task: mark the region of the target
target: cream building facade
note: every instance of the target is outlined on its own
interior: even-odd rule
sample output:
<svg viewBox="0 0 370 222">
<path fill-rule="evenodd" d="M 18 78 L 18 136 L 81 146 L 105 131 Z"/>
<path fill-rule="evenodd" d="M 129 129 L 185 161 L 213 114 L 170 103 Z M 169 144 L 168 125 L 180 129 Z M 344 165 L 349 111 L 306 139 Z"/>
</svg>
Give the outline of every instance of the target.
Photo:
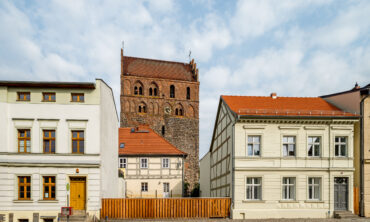
<svg viewBox="0 0 370 222">
<path fill-rule="evenodd" d="M 308 98 L 278 97 L 273 93 L 270 97 L 222 96 L 219 105 L 210 150 L 201 161 L 201 176 L 209 173 L 210 178 L 209 182 L 201 180 L 201 195 L 208 194 L 212 197 L 232 197 L 231 215 L 233 219 L 294 218 L 328 218 L 333 216 L 334 211 L 344 210 L 353 211 L 353 175 L 354 169 L 353 158 L 354 125 L 359 117 L 342 111 L 319 98 Z"/>
<path fill-rule="evenodd" d="M 61 208 L 68 205 L 89 215 L 99 217 L 101 198 L 106 197 L 117 197 L 118 193 L 117 157 L 116 153 L 118 141 L 118 117 L 111 88 L 103 81 L 97 78 L 96 82 L 89 83 L 79 82 L 22 82 L 4 81 L 0 82 L 0 182 L 0 214 L 5 215 L 5 221 L 56 221 Z"/>
<path fill-rule="evenodd" d="M 184 160 L 187 155 L 175 147 L 160 136 L 147 126 L 140 126 L 135 128 L 120 128 L 119 133 L 119 167 L 121 172 L 120 183 L 120 192 L 122 197 L 131 198 L 158 198 L 183 197 L 184 175 Z"/>
<path fill-rule="evenodd" d="M 342 109 L 342 110 L 356 114 L 360 114 L 361 117 L 359 122 L 355 124 L 354 135 L 354 150 L 355 178 L 354 183 L 355 189 L 360 190 L 356 193 L 357 197 L 354 203 L 360 207 L 356 207 L 357 212 L 356 213 L 362 216 L 370 217 L 370 98 L 369 94 L 370 88 L 370 84 L 363 87 L 360 87 L 356 84 L 354 88 L 350 90 L 322 96 L 322 98 Z"/>
</svg>

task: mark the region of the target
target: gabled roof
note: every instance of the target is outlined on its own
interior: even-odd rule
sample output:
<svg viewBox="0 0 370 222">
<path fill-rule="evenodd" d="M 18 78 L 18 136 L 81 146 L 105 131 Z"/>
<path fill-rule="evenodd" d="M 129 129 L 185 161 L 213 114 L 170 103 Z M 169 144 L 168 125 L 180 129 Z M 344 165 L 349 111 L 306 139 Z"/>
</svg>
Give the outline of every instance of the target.
<svg viewBox="0 0 370 222">
<path fill-rule="evenodd" d="M 257 116 L 304 116 L 327 117 L 342 117 L 359 116 L 354 114 L 346 112 L 329 103 L 323 99 L 319 97 L 279 97 L 247 96 L 228 96 L 224 95 L 220 97 L 236 115 Z"/>
<path fill-rule="evenodd" d="M 164 156 L 186 156 L 187 154 L 178 149 L 152 130 L 147 126 L 141 126 L 134 128 L 119 128 L 119 144 L 124 143 L 124 148 L 119 148 L 119 155 L 126 156 L 132 155 L 135 156 L 145 155 Z"/>
<path fill-rule="evenodd" d="M 370 88 L 370 84 L 367 85 L 363 87 L 359 87 L 356 82 L 356 86 L 353 88 L 352 89 L 340 92 L 329 94 L 321 96 L 319 97 L 324 98 L 335 96 L 344 94 L 349 93 L 360 91 L 367 90 Z"/>
<path fill-rule="evenodd" d="M 129 75 L 142 77 L 153 78 L 161 78 L 166 79 L 186 81 L 190 81 L 197 82 L 197 78 L 195 74 L 194 75 L 196 66 L 192 66 L 191 63 L 184 63 L 168 61 L 150 59 L 124 56 L 122 57 L 123 67 L 123 75 Z"/>
</svg>

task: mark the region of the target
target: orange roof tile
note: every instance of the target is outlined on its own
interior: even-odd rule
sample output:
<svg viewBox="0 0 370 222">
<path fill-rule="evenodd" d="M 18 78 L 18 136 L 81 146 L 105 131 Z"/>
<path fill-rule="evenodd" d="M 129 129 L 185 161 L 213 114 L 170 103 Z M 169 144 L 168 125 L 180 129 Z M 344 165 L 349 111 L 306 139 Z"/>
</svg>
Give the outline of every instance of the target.
<svg viewBox="0 0 370 222">
<path fill-rule="evenodd" d="M 123 75 L 130 75 L 151 78 L 160 78 L 176 80 L 189 81 L 197 81 L 192 71 L 191 65 L 187 63 L 174 62 L 170 61 L 157 60 L 151 59 L 123 56 Z"/>
<path fill-rule="evenodd" d="M 229 96 L 223 95 L 221 97 L 229 107 L 232 111 L 239 115 L 276 116 L 359 116 L 354 114 L 346 112 L 329 103 L 323 99 L 318 97 L 276 97 L 275 99 L 271 97 L 253 96 Z"/>
<path fill-rule="evenodd" d="M 186 156 L 187 154 L 181 151 L 167 141 L 147 126 L 141 126 L 138 128 L 119 128 L 119 144 L 124 143 L 124 148 L 119 148 L 119 155 L 152 155 L 175 156 Z M 134 132 L 131 130 L 134 129 Z"/>
</svg>

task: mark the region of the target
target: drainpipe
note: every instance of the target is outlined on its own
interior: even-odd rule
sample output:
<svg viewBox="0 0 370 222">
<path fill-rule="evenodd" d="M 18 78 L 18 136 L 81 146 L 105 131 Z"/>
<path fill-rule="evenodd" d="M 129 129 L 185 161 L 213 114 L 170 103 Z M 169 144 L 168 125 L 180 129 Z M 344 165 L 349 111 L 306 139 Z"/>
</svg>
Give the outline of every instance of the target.
<svg viewBox="0 0 370 222">
<path fill-rule="evenodd" d="M 367 95 L 361 100 L 360 105 L 360 216 L 364 217 L 364 172 L 364 127 L 364 102 L 367 97 L 369 97 L 369 91 Z"/>
<path fill-rule="evenodd" d="M 332 151 L 331 147 L 333 147 L 335 150 L 335 146 L 332 146 L 331 136 L 331 123 L 329 123 L 328 135 L 329 139 L 329 169 L 328 167 L 329 175 L 329 209 L 328 216 L 330 219 L 331 208 L 332 210 L 331 201 L 331 189 L 332 191 L 331 186 L 332 186 L 331 181 L 331 151 Z M 334 150 L 333 150 L 334 152 L 336 151 Z M 323 180 L 322 183 L 324 182 Z M 333 196 L 334 198 L 334 195 Z"/>
<path fill-rule="evenodd" d="M 232 154 L 232 187 L 231 185 L 232 191 L 232 199 L 230 208 L 231 212 L 231 218 L 233 218 L 233 209 L 235 205 L 235 125 L 238 121 L 240 118 L 240 116 L 238 115 L 235 122 L 233 123 L 232 128 L 233 135 L 232 144 L 232 150 L 231 148 Z"/>
</svg>

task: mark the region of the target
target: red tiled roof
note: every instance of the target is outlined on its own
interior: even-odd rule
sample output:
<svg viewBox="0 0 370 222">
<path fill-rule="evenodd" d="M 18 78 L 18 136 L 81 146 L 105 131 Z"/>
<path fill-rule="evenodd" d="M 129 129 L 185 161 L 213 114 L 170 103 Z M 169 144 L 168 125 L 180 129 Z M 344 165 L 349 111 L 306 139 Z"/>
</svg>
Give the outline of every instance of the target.
<svg viewBox="0 0 370 222">
<path fill-rule="evenodd" d="M 157 60 L 151 59 L 123 56 L 123 71 L 124 75 L 130 75 L 142 77 L 153 78 L 160 78 L 176 80 L 189 81 L 197 81 L 193 73 L 192 72 L 191 65 L 187 63 L 174 62 L 170 61 Z"/>
<path fill-rule="evenodd" d="M 354 114 L 346 112 L 329 103 L 323 99 L 318 97 L 276 97 L 275 99 L 271 97 L 247 96 L 229 96 L 223 95 L 221 97 L 230 108 L 234 112 L 239 115 L 244 115 L 277 116 L 359 116 Z"/>
<path fill-rule="evenodd" d="M 153 155 L 176 156 L 183 156 L 188 154 L 181 151 L 171 144 L 164 139 L 147 126 L 140 126 L 139 129 L 135 128 L 134 132 L 131 132 L 132 128 L 119 128 L 119 144 L 124 143 L 124 148 L 119 148 L 119 155 Z"/>
</svg>

